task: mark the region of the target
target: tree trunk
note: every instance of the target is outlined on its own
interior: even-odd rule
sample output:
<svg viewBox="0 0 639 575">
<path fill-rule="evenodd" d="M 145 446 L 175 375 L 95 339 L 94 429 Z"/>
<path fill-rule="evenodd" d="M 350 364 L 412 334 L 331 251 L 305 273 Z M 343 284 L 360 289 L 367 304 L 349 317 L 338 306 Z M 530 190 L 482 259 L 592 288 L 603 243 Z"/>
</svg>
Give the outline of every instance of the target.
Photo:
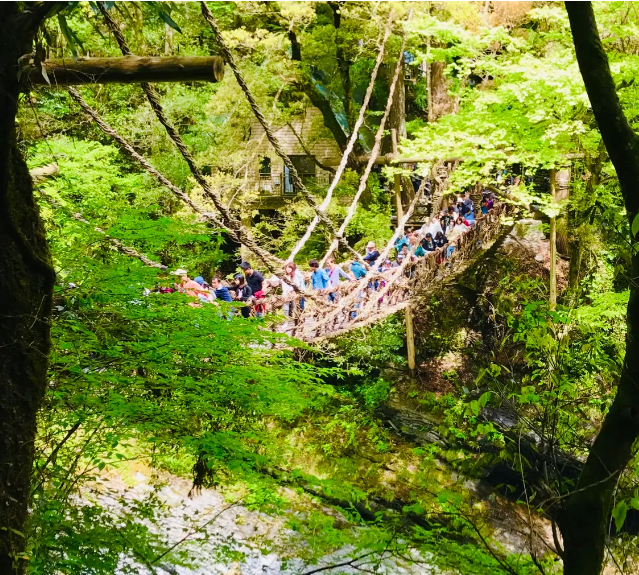
<svg viewBox="0 0 639 575">
<path fill-rule="evenodd" d="M 93 83 L 101 83 L 181 82 L 196 81 L 220 82 L 224 76 L 224 62 L 219 56 L 203 57 L 195 56 L 184 57 L 178 56 L 156 57 L 125 56 L 112 58 L 79 58 L 75 61 L 71 59 L 46 60 L 41 63 L 47 73 L 47 79 L 40 68 L 31 67 L 28 72 L 29 80 L 36 85 L 77 85 Z"/>
<path fill-rule="evenodd" d="M 347 147 L 348 137 L 335 115 L 331 107 L 329 100 L 324 97 L 310 79 L 303 84 L 303 89 L 315 107 L 319 109 L 322 114 L 325 126 L 333 135 L 337 144 L 342 151 Z"/>
<path fill-rule="evenodd" d="M 352 97 L 351 63 L 346 56 L 340 36 L 341 18 L 341 10 L 343 6 L 343 2 L 327 2 L 333 13 L 333 25 L 335 29 L 335 52 L 342 85 L 344 110 L 349 131 L 352 131 L 354 123 L 354 109 Z"/>
<path fill-rule="evenodd" d="M 639 354 L 639 292 L 634 282 L 631 287 L 627 316 L 626 357 L 616 396 L 591 449 L 575 490 L 568 499 L 560 515 L 559 524 L 564 540 L 564 575 L 599 575 L 604 560 L 605 542 L 613 497 L 618 478 L 631 457 L 633 445 L 639 434 L 639 365 Z M 578 63 L 600 132 L 611 160 L 616 170 L 630 223 L 639 212 L 639 142 L 629 124 L 619 101 L 607 58 L 600 39 L 591 2 L 566 2 Z M 633 277 L 639 276 L 639 257 L 635 252 L 632 264 Z"/>
<path fill-rule="evenodd" d="M 36 429 L 36 415 L 45 391 L 50 340 L 50 320 L 54 274 L 44 228 L 33 195 L 31 177 L 17 145 L 15 120 L 20 89 L 18 78 L 18 58 L 31 51 L 34 33 L 39 17 L 19 10 L 19 2 L 0 3 L 0 74 L 2 85 L 0 93 L 0 230 L 0 315 L 3 324 L 0 333 L 0 574 L 16 574 L 24 572 L 27 563 L 19 556 L 24 552 L 26 541 L 24 535 L 30 487 Z"/>
<path fill-rule="evenodd" d="M 575 292 L 578 287 L 581 275 L 581 270 L 583 255 L 583 244 L 582 237 L 584 224 L 580 222 L 582 216 L 578 212 L 578 208 L 571 206 L 568 211 L 569 243 L 569 255 L 570 259 L 569 276 L 569 288 L 571 292 Z M 586 161 L 586 167 L 590 175 L 586 181 L 585 190 L 586 197 L 590 198 L 595 194 L 595 190 L 600 180 L 605 151 L 605 146 L 602 140 L 598 148 L 596 155 Z"/>
<path fill-rule="evenodd" d="M 402 64 L 402 71 L 400 72 L 394 93 L 389 116 L 389 128 L 397 130 L 397 135 L 399 140 L 407 138 L 406 123 L 406 99 L 404 73 L 404 64 Z"/>
<path fill-rule="evenodd" d="M 581 238 L 577 233 L 569 243 L 569 277 L 568 282 L 570 291 L 573 292 L 578 288 L 580 279 L 580 273 L 583 256 L 583 246 Z"/>
<path fill-rule="evenodd" d="M 556 278 L 557 266 L 556 245 L 557 235 L 556 217 L 552 216 L 550 219 L 550 236 L 549 240 L 550 248 L 550 278 L 549 301 L 549 310 L 556 310 L 557 298 L 557 282 Z M 556 169 L 550 169 L 550 190 L 553 203 L 556 202 Z"/>
<path fill-rule="evenodd" d="M 300 83 L 300 89 L 304 91 L 311 101 L 314 106 L 320 110 L 324 121 L 324 125 L 333 135 L 337 144 L 342 151 L 347 147 L 348 137 L 335 115 L 328 99 L 323 96 L 315 84 L 312 78 L 308 77 Z M 302 62 L 301 46 L 295 30 L 291 29 L 288 33 L 288 37 L 291 44 L 292 61 Z M 359 165 L 353 164 L 353 160 L 349 158 L 349 167 L 355 167 Z"/>
<path fill-rule="evenodd" d="M 173 28 L 167 24 L 165 24 L 165 47 L 164 52 L 166 57 L 173 54 Z"/>
<path fill-rule="evenodd" d="M 406 124 L 406 94 L 404 72 L 405 65 L 402 61 L 402 69 L 398 78 L 389 116 L 389 124 L 391 131 L 395 130 L 398 143 L 402 139 L 406 139 L 407 135 Z M 409 205 L 414 197 L 414 190 L 411 182 L 409 178 L 401 177 L 402 197 L 402 201 L 405 206 Z M 397 155 L 398 151 L 394 143 L 391 140 L 391 149 L 393 154 Z"/>
</svg>

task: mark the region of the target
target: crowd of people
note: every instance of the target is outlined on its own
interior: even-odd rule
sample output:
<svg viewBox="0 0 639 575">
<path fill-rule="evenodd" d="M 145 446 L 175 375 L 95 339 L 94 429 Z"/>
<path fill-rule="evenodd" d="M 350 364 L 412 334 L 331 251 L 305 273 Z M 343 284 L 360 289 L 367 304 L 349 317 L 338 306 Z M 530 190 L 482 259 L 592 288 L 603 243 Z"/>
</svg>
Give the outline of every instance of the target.
<svg viewBox="0 0 639 575">
<path fill-rule="evenodd" d="M 181 292 L 194 299 L 189 305 L 196 307 L 219 302 L 241 305 L 229 306 L 228 319 L 239 312 L 243 317 L 263 317 L 265 310 L 264 297 L 274 294 L 281 295 L 283 312 L 289 318 L 304 309 L 309 291 L 331 303 L 336 303 L 340 298 L 342 282 L 357 282 L 373 272 L 377 272 L 368 284 L 367 290 L 373 293 L 382 291 L 388 279 L 402 268 L 406 277 L 412 277 L 417 259 L 434 256 L 439 264 L 449 259 L 458 247 L 460 238 L 476 224 L 476 209 L 469 191 L 418 229 L 410 229 L 396 240 L 393 247 L 393 256 L 380 261 L 380 253 L 374 241 L 368 242 L 361 260 L 354 259 L 338 265 L 333 257 L 327 258 L 325 267 L 321 267 L 317 259 L 313 259 L 308 262 L 309 271 L 301 271 L 294 262 L 287 263 L 282 277 L 274 276 L 267 279 L 248 262 L 244 261 L 239 266 L 241 271 L 235 274 L 231 280 L 225 280 L 219 276 L 212 277 L 209 284 L 202 275 L 191 279 L 186 269 L 179 269 L 171 273 L 180 277 L 180 281 L 169 287 L 156 286 L 159 293 Z M 492 193 L 484 190 L 479 207 L 480 214 L 487 214 L 493 207 L 495 199 Z M 352 318 L 357 312 L 351 312 Z"/>
</svg>

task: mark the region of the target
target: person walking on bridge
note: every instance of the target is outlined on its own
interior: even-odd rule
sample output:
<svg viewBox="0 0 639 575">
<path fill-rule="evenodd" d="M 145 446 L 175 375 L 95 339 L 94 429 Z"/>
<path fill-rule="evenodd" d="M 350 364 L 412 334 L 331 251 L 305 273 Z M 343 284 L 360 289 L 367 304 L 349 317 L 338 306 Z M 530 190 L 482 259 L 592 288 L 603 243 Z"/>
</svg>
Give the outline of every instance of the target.
<svg viewBox="0 0 639 575">
<path fill-rule="evenodd" d="M 325 270 L 327 273 L 329 278 L 330 286 L 334 288 L 338 286 L 341 278 L 349 282 L 352 278 L 347 275 L 342 269 L 341 267 L 336 264 L 334 258 L 330 257 L 327 261 L 327 266 Z"/>
<path fill-rule="evenodd" d="M 240 265 L 245 277 L 246 282 L 251 289 L 253 294 L 255 294 L 263 289 L 264 276 L 258 271 L 254 270 L 249 262 L 244 261 Z"/>
<path fill-rule="evenodd" d="M 330 280 L 327 272 L 319 267 L 319 262 L 315 259 L 309 260 L 309 266 L 311 269 L 311 281 L 312 289 L 317 290 L 324 290 L 330 286 Z"/>
<path fill-rule="evenodd" d="M 353 279 L 341 269 L 341 267 L 336 264 L 334 258 L 330 257 L 327 261 L 327 266 L 325 269 L 329 279 L 329 286 L 334 289 L 338 287 L 341 279 L 348 281 Z M 329 293 L 329 302 L 335 302 L 338 296 L 334 290 Z"/>
<path fill-rule="evenodd" d="M 285 278 L 281 280 L 282 297 L 286 300 L 283 306 L 283 309 L 286 316 L 291 316 L 296 315 L 299 311 L 303 311 L 305 306 L 305 300 L 303 297 L 295 298 L 295 287 L 301 293 L 306 292 L 306 284 L 303 275 L 294 262 L 290 262 L 286 264 L 284 271 L 285 273 Z"/>
<path fill-rule="evenodd" d="M 368 266 L 373 267 L 380 254 L 378 250 L 374 241 L 369 241 L 366 248 L 366 252 L 363 259 L 367 264 Z"/>
</svg>

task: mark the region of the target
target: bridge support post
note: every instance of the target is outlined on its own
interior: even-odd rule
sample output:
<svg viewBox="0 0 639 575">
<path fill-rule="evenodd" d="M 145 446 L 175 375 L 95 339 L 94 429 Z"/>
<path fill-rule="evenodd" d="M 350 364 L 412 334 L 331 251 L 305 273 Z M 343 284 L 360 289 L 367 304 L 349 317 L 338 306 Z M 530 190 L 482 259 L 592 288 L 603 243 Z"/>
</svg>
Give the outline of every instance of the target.
<svg viewBox="0 0 639 575">
<path fill-rule="evenodd" d="M 397 218 L 398 225 L 403 217 L 403 208 L 401 194 L 401 175 L 394 175 L 394 193 L 396 206 Z M 393 153 L 395 156 L 398 152 L 397 130 L 392 128 L 391 132 L 392 146 Z"/>
<path fill-rule="evenodd" d="M 416 359 L 415 346 L 412 311 L 409 306 L 405 310 L 406 331 L 407 351 L 407 361 L 410 375 L 414 376 L 416 372 Z"/>
<path fill-rule="evenodd" d="M 416 371 L 416 359 L 414 335 L 412 310 L 408 306 L 405 310 L 406 337 L 407 347 L 407 359 L 410 376 L 414 376 Z M 397 219 L 398 225 L 404 216 L 401 193 L 401 175 L 394 175 L 394 192 L 396 205 Z M 394 156 L 398 153 L 397 129 L 391 129 L 392 149 Z"/>
<path fill-rule="evenodd" d="M 549 310 L 556 310 L 557 298 L 557 281 L 556 277 L 557 267 L 557 259 L 556 252 L 557 234 L 556 217 L 552 216 L 550 219 L 550 236 L 549 240 L 550 244 L 550 275 L 549 298 Z M 550 169 L 550 191 L 553 204 L 556 202 L 556 169 Z"/>
</svg>

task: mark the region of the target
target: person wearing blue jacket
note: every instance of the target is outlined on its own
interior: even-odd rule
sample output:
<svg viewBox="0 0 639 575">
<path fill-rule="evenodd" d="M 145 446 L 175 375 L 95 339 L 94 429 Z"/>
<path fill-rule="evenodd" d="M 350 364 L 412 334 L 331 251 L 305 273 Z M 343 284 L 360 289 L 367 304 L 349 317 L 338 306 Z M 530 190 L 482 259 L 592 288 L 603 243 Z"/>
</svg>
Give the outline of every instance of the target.
<svg viewBox="0 0 639 575">
<path fill-rule="evenodd" d="M 216 298 L 221 301 L 229 303 L 233 301 L 232 297 L 227 287 L 223 285 L 220 278 L 216 276 L 212 278 L 211 282 L 211 286 L 214 290 Z"/>
<path fill-rule="evenodd" d="M 409 239 L 407 234 L 404 234 L 397 239 L 393 247 L 397 250 L 398 253 L 401 252 L 403 246 L 405 245 L 410 248 L 410 244 Z"/>
<path fill-rule="evenodd" d="M 309 266 L 312 271 L 311 277 L 312 289 L 317 290 L 324 290 L 330 286 L 330 280 L 326 270 L 320 268 L 317 260 L 314 259 L 309 261 Z"/>
<path fill-rule="evenodd" d="M 367 272 L 366 267 L 361 263 L 355 260 L 353 260 L 349 265 L 349 270 L 354 275 L 354 279 L 358 280 L 366 276 Z"/>
</svg>

